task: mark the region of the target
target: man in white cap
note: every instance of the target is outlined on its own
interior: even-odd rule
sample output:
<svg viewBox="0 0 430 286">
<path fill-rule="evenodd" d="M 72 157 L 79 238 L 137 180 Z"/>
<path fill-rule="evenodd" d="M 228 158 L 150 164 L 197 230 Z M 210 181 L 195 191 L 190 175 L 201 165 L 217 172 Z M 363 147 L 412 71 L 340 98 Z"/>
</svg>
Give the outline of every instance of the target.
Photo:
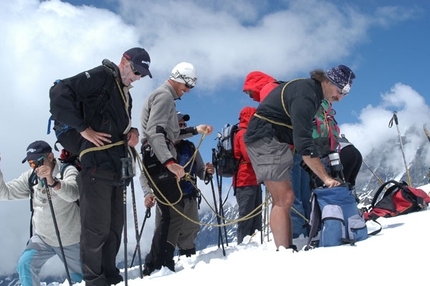
<svg viewBox="0 0 430 286">
<path fill-rule="evenodd" d="M 175 142 L 175 148 L 178 154 L 178 163 L 185 167 L 186 172 L 189 173 L 189 180 L 182 180 L 179 182 L 182 193 L 182 201 L 184 209 L 182 219 L 182 223 L 177 241 L 177 246 L 179 250 L 179 255 L 184 255 L 188 257 L 196 253 L 195 240 L 200 230 L 200 226 L 197 222 L 199 221 L 198 211 L 201 198 L 197 188 L 197 176 L 202 180 L 209 180 L 210 176 L 214 174 L 214 165 L 208 162 L 204 163 L 200 153 L 196 148 L 193 142 L 183 139 Z M 144 188 L 145 204 L 147 208 L 153 207 L 156 200 L 153 194 L 149 188 Z M 188 129 L 186 121 L 191 120 L 189 115 L 178 112 L 177 115 L 180 129 Z M 161 211 L 156 210 L 156 227 L 161 222 L 160 216 Z M 146 263 L 150 264 L 149 257 Z"/>
<path fill-rule="evenodd" d="M 150 58 L 145 49 L 137 47 L 124 52 L 118 65 L 106 59 L 102 61 L 102 65 L 76 75 L 72 77 L 57 81 L 50 89 L 50 103 L 52 118 L 57 121 L 56 125 L 58 140 L 65 149 L 75 154 L 80 154 L 82 169 L 78 177 L 80 192 L 81 224 L 81 255 L 84 278 L 86 285 L 106 285 L 117 284 L 123 280 L 116 265 L 116 257 L 120 247 L 124 218 L 123 192 L 130 180 L 122 178 L 122 159 L 130 156 L 130 147 L 136 146 L 139 141 L 138 129 L 131 127 L 132 98 L 129 91 L 132 87 L 132 83 L 141 79 L 147 75 L 152 78 L 149 68 Z"/>
<path fill-rule="evenodd" d="M 30 144 L 27 149 L 27 156 L 21 161 L 30 163 L 31 169 L 23 173 L 19 177 L 8 182 L 4 182 L 2 173 L 0 170 L 0 200 L 21 200 L 31 198 L 32 217 L 31 236 L 18 262 L 17 269 L 22 286 L 40 285 L 39 273 L 44 264 L 52 257 L 58 255 L 64 263 L 62 255 L 63 251 L 66 258 L 67 267 L 71 278 L 74 283 L 82 282 L 82 274 L 80 258 L 80 247 L 79 242 L 81 229 L 80 220 L 80 209 L 76 202 L 79 198 L 79 192 L 76 177 L 79 171 L 74 167 L 70 166 L 64 167 L 64 172 L 60 169 L 61 164 L 60 160 L 54 158 L 51 147 L 47 142 L 39 140 Z M 53 218 L 53 213 L 58 227 L 59 240 Z M 48 199 L 52 200 L 53 212 L 52 211 Z M 46 189 L 49 188 L 51 198 L 47 194 Z"/>
<path fill-rule="evenodd" d="M 142 153 L 145 170 L 141 181 L 152 189 L 158 201 L 158 208 L 161 212 L 161 222 L 156 228 L 152 242 L 151 249 L 145 260 L 144 275 L 149 275 L 155 270 L 165 266 L 174 272 L 174 252 L 182 222 L 182 216 L 177 211 L 183 212 L 183 200 L 181 203 L 181 191 L 178 187 L 178 182 L 185 174 L 184 168 L 177 160 L 177 153 L 174 146 L 176 141 L 199 134 L 212 134 L 213 127 L 203 124 L 193 127 L 189 127 L 182 129 L 179 126 L 175 100 L 180 99 L 184 94 L 189 92 L 196 85 L 197 77 L 193 64 L 182 62 L 174 67 L 169 78 L 148 97 L 144 103 L 141 116 L 142 140 Z"/>
<path fill-rule="evenodd" d="M 330 177 L 320 160 L 320 153 L 312 137 L 313 125 L 313 120 L 321 103 L 325 98 L 330 104 L 341 99 L 350 91 L 353 80 L 355 76 L 351 69 L 344 65 L 340 65 L 325 72 L 321 70 L 310 71 L 310 78 L 293 80 L 281 84 L 270 92 L 258 107 L 256 112 L 250 122 L 244 138 L 247 150 L 259 183 L 264 182 L 267 189 L 272 195 L 273 203 L 270 220 L 270 224 L 273 234 L 276 248 L 282 247 L 296 249 L 292 242 L 292 227 L 290 211 L 294 200 L 294 194 L 290 180 L 290 172 L 293 165 L 293 157 L 290 145 L 294 145 L 295 150 L 302 158 L 304 162 L 322 181 L 328 187 L 335 187 L 341 183 Z"/>
</svg>

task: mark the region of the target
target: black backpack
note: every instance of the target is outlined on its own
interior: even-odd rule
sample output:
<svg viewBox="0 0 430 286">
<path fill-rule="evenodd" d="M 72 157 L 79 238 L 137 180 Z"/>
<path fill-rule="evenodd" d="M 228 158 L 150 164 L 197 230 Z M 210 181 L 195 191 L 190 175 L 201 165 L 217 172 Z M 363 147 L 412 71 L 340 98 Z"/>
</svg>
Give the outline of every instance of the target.
<svg viewBox="0 0 430 286">
<path fill-rule="evenodd" d="M 222 128 L 222 132 L 218 134 L 217 152 L 214 152 L 213 162 L 216 169 L 217 174 L 223 177 L 233 177 L 237 173 L 240 160 L 236 159 L 234 155 L 234 140 L 235 136 L 239 129 L 238 124 L 233 125 L 227 124 Z"/>
<path fill-rule="evenodd" d="M 75 154 L 79 154 L 79 149 L 84 140 L 80 134 L 74 128 L 56 120 L 55 120 L 51 114 L 48 121 L 47 134 L 50 134 L 52 121 L 53 121 L 53 129 L 55 133 L 57 139 L 56 143 L 60 143 L 64 148 L 70 151 Z M 114 83 L 115 82 L 115 72 L 108 66 L 104 59 L 103 64 L 105 68 L 107 73 L 112 73 L 114 76 L 107 76 L 106 80 L 103 86 L 100 91 L 100 95 L 98 98 L 98 104 L 95 106 L 101 106 L 106 100 L 106 98 L 109 98 L 109 91 Z M 58 79 L 54 83 L 54 85 L 50 89 L 49 93 L 51 97 L 57 96 L 57 93 L 62 91 L 57 90 L 56 85 L 62 80 Z M 85 118 L 86 122 L 91 122 L 96 112 L 95 109 L 93 114 L 86 114 Z M 82 104 L 79 108 L 82 115 L 84 113 Z"/>
</svg>

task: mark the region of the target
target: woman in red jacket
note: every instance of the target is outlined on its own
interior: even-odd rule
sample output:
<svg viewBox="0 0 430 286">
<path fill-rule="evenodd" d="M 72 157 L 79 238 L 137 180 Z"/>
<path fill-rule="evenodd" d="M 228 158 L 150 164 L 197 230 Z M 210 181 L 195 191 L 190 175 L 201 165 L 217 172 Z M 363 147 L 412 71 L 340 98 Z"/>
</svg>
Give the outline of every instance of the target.
<svg viewBox="0 0 430 286">
<path fill-rule="evenodd" d="M 243 140 L 243 136 L 247 128 L 250 119 L 257 109 L 253 107 L 246 107 L 241 110 L 240 115 L 239 129 L 234 140 L 234 157 L 240 161 L 238 169 L 237 175 L 233 176 L 233 186 L 235 186 L 236 193 L 235 191 L 236 198 L 239 208 L 239 217 L 242 218 L 249 215 L 252 212 L 249 219 L 246 219 L 238 223 L 237 234 L 237 243 L 241 244 L 245 236 L 253 234 L 255 230 L 261 231 L 262 227 L 261 205 L 262 201 L 261 187 L 257 182 L 256 176 L 246 150 L 245 144 Z"/>
</svg>

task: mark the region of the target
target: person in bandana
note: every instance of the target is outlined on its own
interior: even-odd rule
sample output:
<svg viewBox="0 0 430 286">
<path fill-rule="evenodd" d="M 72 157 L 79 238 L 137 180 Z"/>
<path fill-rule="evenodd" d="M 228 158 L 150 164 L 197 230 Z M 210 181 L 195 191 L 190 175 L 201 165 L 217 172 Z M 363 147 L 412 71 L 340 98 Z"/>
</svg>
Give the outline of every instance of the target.
<svg viewBox="0 0 430 286">
<path fill-rule="evenodd" d="M 270 223 L 276 248 L 282 247 L 295 249 L 292 240 L 291 206 L 294 200 L 294 193 L 291 185 L 290 174 L 293 164 L 293 156 L 290 145 L 294 145 L 295 150 L 302 158 L 304 162 L 323 182 L 328 187 L 338 186 L 340 182 L 332 178 L 327 172 L 320 160 L 320 153 L 312 137 L 313 120 L 319 107 L 324 99 L 331 103 L 342 100 L 350 91 L 353 80 L 355 76 L 352 70 L 344 65 L 340 65 L 326 71 L 319 69 L 310 72 L 310 78 L 297 79 L 282 83 L 273 89 L 259 105 L 255 114 L 251 119 L 244 137 L 247 150 L 253 167 L 256 173 L 258 183 L 264 183 L 267 189 L 271 194 L 273 201 L 273 206 L 270 217 Z"/>
</svg>

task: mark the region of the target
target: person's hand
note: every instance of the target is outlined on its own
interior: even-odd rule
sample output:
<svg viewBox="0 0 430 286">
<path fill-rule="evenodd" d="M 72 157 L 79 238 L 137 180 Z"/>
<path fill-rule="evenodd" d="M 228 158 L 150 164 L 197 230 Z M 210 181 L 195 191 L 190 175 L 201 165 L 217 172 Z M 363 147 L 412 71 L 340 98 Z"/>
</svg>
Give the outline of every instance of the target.
<svg viewBox="0 0 430 286">
<path fill-rule="evenodd" d="M 35 172 L 40 179 L 46 179 L 46 183 L 49 185 L 53 185 L 55 181 L 52 175 L 52 170 L 50 166 L 46 165 L 41 165 L 35 169 Z"/>
<path fill-rule="evenodd" d="M 137 130 L 138 129 L 132 128 L 127 134 L 127 140 L 128 144 L 130 147 L 134 147 L 138 144 L 139 140 L 139 134 Z"/>
<path fill-rule="evenodd" d="M 209 125 L 201 124 L 196 127 L 198 133 L 204 135 L 202 134 L 210 135 L 212 133 L 213 129 L 213 127 Z"/>
<path fill-rule="evenodd" d="M 172 163 L 172 164 L 167 165 L 167 169 L 175 175 L 177 180 L 179 181 L 185 174 L 184 167 L 176 163 Z"/>
<path fill-rule="evenodd" d="M 214 173 L 214 165 L 208 162 L 207 162 L 205 166 L 205 169 L 206 173 L 213 175 Z"/>
<path fill-rule="evenodd" d="M 44 179 L 50 177 L 52 178 L 51 171 L 52 171 L 50 167 L 47 165 L 41 165 L 35 169 L 35 173 L 37 174 L 40 179 Z"/>
<path fill-rule="evenodd" d="M 154 196 L 151 194 L 150 194 L 145 197 L 144 204 L 146 208 L 151 208 L 155 205 L 156 201 L 155 196 Z"/>
<path fill-rule="evenodd" d="M 88 128 L 81 132 L 80 133 L 82 137 L 91 142 L 96 146 L 98 147 L 102 146 L 106 143 L 111 143 L 110 136 L 111 138 L 111 135 L 106 133 L 98 132 L 94 131 L 91 127 L 88 127 Z"/>
<path fill-rule="evenodd" d="M 324 181 L 324 185 L 329 188 L 333 187 L 338 186 L 341 184 L 340 182 L 332 178 L 329 178 Z"/>
</svg>

